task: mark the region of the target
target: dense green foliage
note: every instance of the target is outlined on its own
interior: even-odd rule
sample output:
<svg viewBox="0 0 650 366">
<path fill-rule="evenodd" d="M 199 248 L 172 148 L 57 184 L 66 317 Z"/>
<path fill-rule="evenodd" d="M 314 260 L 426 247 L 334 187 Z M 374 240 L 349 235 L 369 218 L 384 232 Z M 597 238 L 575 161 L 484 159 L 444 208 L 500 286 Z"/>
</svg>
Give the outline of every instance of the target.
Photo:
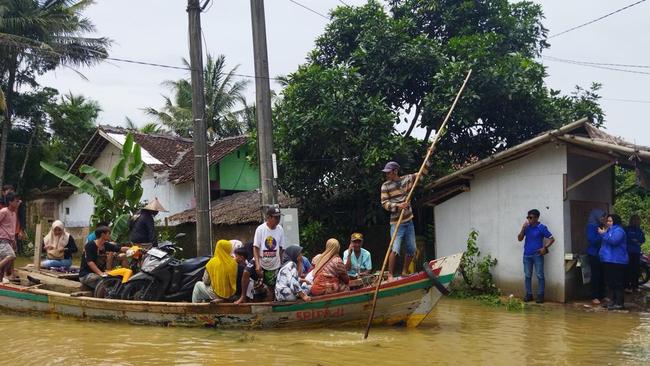
<svg viewBox="0 0 650 366">
<path fill-rule="evenodd" d="M 598 104 L 597 83 L 587 90 L 579 88 L 567 96 L 544 85 L 545 67 L 535 60 L 547 46 L 541 7 L 530 2 L 443 0 L 393 0 L 383 4 L 373 0 L 360 7 L 338 7 L 332 14 L 332 19 L 303 66 L 286 77 L 286 86 L 276 105 L 274 116 L 275 144 L 280 164 L 280 188 L 301 200 L 304 223 L 321 222 L 325 231 L 340 230 L 386 221 L 386 215 L 379 206 L 379 191 L 383 176 L 380 170 L 387 160 L 398 160 L 406 174 L 415 171 L 421 162 L 427 143 L 412 137 L 414 127 L 425 128 L 425 141 L 437 130 L 468 70 L 473 69 L 472 78 L 451 119 L 448 131 L 434 157 L 433 175 L 444 175 L 452 165 L 483 157 L 527 139 L 541 132 L 585 116 L 591 117 L 597 125 L 603 122 L 603 114 Z"/>
<path fill-rule="evenodd" d="M 641 226 L 648 240 L 650 240 L 650 210 L 650 194 L 643 188 L 638 185 L 637 177 L 634 171 L 623 169 L 617 166 L 616 171 L 615 180 L 616 192 L 614 208 L 615 212 L 622 217 L 624 226 L 628 224 L 630 216 L 637 213 L 641 219 Z M 645 253 L 650 253 L 650 242 L 647 242 L 641 246 Z"/>
<path fill-rule="evenodd" d="M 80 167 L 79 172 L 91 178 L 89 179 L 78 177 L 71 173 L 46 162 L 41 162 L 41 167 L 55 176 L 71 185 L 81 192 L 89 195 L 94 198 L 95 208 L 91 220 L 92 227 L 96 226 L 98 222 L 106 222 L 111 223 L 113 240 L 124 240 L 128 230 L 128 219 L 140 208 L 143 189 L 141 183 L 145 168 L 141 155 L 141 147 L 134 142 L 133 135 L 129 133 L 126 137 L 121 152 L 113 166 L 112 172 L 108 175 L 93 167 L 84 164 Z"/>
<path fill-rule="evenodd" d="M 38 89 L 37 76 L 61 66 L 73 67 L 96 64 L 107 56 L 107 48 L 110 42 L 107 38 L 92 38 L 87 35 L 95 30 L 92 22 L 83 16 L 84 10 L 94 2 L 90 0 L 0 0 L 0 84 L 7 107 L 4 115 L 2 127 L 2 139 L 0 143 L 0 183 L 4 179 L 5 155 L 13 117 L 18 111 L 18 105 L 21 94 L 27 98 L 32 92 L 18 92 L 20 86 L 27 86 L 32 89 Z M 42 128 L 42 119 L 31 115 L 25 121 L 33 124 L 32 128 L 35 132 L 27 143 L 28 149 L 24 155 L 28 156 L 31 145 Z"/>
</svg>

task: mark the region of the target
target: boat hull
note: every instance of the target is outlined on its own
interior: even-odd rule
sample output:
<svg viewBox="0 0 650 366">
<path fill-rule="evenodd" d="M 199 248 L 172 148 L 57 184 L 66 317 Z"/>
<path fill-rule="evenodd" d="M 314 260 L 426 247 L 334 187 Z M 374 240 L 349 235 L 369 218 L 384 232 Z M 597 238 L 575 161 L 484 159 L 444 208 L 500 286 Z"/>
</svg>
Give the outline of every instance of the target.
<svg viewBox="0 0 650 366">
<path fill-rule="evenodd" d="M 317 297 L 311 302 L 279 303 L 255 303 L 242 305 L 228 304 L 200 304 L 157 302 L 143 302 L 77 297 L 58 292 L 8 285 L 0 285 L 0 307 L 7 311 L 102 321 L 123 321 L 132 323 L 168 326 L 253 329 L 355 326 L 366 323 L 370 311 L 374 288 L 365 288 L 349 292 Z M 381 286 L 373 325 L 393 325 L 400 324 L 416 327 L 434 307 L 442 295 L 424 271 Z M 460 261 L 461 254 L 433 260 L 430 264 L 439 281 L 446 287 L 451 283 Z"/>
</svg>

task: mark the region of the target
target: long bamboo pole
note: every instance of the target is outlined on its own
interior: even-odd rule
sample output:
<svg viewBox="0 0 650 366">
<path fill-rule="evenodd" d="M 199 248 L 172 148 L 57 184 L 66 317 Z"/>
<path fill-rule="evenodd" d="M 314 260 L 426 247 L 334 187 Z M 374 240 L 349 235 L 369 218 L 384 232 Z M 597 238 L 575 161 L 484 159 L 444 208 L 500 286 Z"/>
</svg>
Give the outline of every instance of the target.
<svg viewBox="0 0 650 366">
<path fill-rule="evenodd" d="M 443 122 L 437 132 L 430 147 L 428 149 L 426 155 L 422 164 L 416 175 L 415 180 L 409 192 L 405 202 L 410 202 L 413 193 L 425 168 L 427 163 L 434 151 L 437 144 L 445 130 L 449 119 L 470 77 L 472 70 L 470 69 L 447 114 Z M 390 241 L 382 266 L 378 282 L 375 288 L 371 311 L 365 331 L 364 335 L 364 339 L 367 339 L 372 322 L 375 313 L 379 289 L 383 279 L 383 274 L 385 270 L 389 256 L 391 251 L 404 215 L 404 208 L 401 211 Z"/>
</svg>

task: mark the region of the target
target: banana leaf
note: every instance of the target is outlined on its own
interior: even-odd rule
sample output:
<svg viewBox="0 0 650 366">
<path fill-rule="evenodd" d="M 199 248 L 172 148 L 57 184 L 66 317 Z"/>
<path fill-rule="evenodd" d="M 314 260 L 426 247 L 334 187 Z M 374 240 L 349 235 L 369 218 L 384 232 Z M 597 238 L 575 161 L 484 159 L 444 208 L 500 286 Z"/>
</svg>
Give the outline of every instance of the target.
<svg viewBox="0 0 650 366">
<path fill-rule="evenodd" d="M 130 171 L 139 171 L 140 168 L 135 168 L 141 164 L 143 168 L 144 166 L 141 154 L 141 149 L 140 145 L 136 144 L 135 144 L 132 151 L 131 155 L 131 159 L 129 163 L 128 167 Z"/>
<path fill-rule="evenodd" d="M 71 185 L 81 192 L 86 193 L 94 197 L 103 194 L 93 184 L 80 178 L 69 172 L 51 164 L 44 162 L 39 163 L 43 169 L 47 171 Z"/>
<path fill-rule="evenodd" d="M 89 175 L 93 177 L 99 181 L 102 185 L 110 187 L 111 186 L 111 182 L 109 176 L 108 176 L 99 170 L 93 167 L 84 164 L 78 169 L 81 173 Z"/>
<path fill-rule="evenodd" d="M 126 240 L 125 237 L 129 230 L 128 225 L 128 221 L 131 215 L 129 214 L 123 214 L 118 216 L 116 220 L 113 222 L 111 235 L 111 239 L 116 241 L 121 240 Z"/>
</svg>

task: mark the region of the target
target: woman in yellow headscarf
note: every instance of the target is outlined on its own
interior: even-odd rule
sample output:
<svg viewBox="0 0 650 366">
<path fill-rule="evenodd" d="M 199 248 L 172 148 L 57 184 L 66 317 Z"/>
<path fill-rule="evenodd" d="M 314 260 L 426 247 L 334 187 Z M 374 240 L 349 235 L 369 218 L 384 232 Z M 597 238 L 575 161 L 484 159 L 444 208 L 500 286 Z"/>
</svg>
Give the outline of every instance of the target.
<svg viewBox="0 0 650 366">
<path fill-rule="evenodd" d="M 192 296 L 192 302 L 196 303 L 207 301 L 214 301 L 233 300 L 237 287 L 237 262 L 231 257 L 232 243 L 227 240 L 219 240 L 216 245 L 213 258 L 207 263 L 202 281 L 196 282 Z"/>
</svg>

